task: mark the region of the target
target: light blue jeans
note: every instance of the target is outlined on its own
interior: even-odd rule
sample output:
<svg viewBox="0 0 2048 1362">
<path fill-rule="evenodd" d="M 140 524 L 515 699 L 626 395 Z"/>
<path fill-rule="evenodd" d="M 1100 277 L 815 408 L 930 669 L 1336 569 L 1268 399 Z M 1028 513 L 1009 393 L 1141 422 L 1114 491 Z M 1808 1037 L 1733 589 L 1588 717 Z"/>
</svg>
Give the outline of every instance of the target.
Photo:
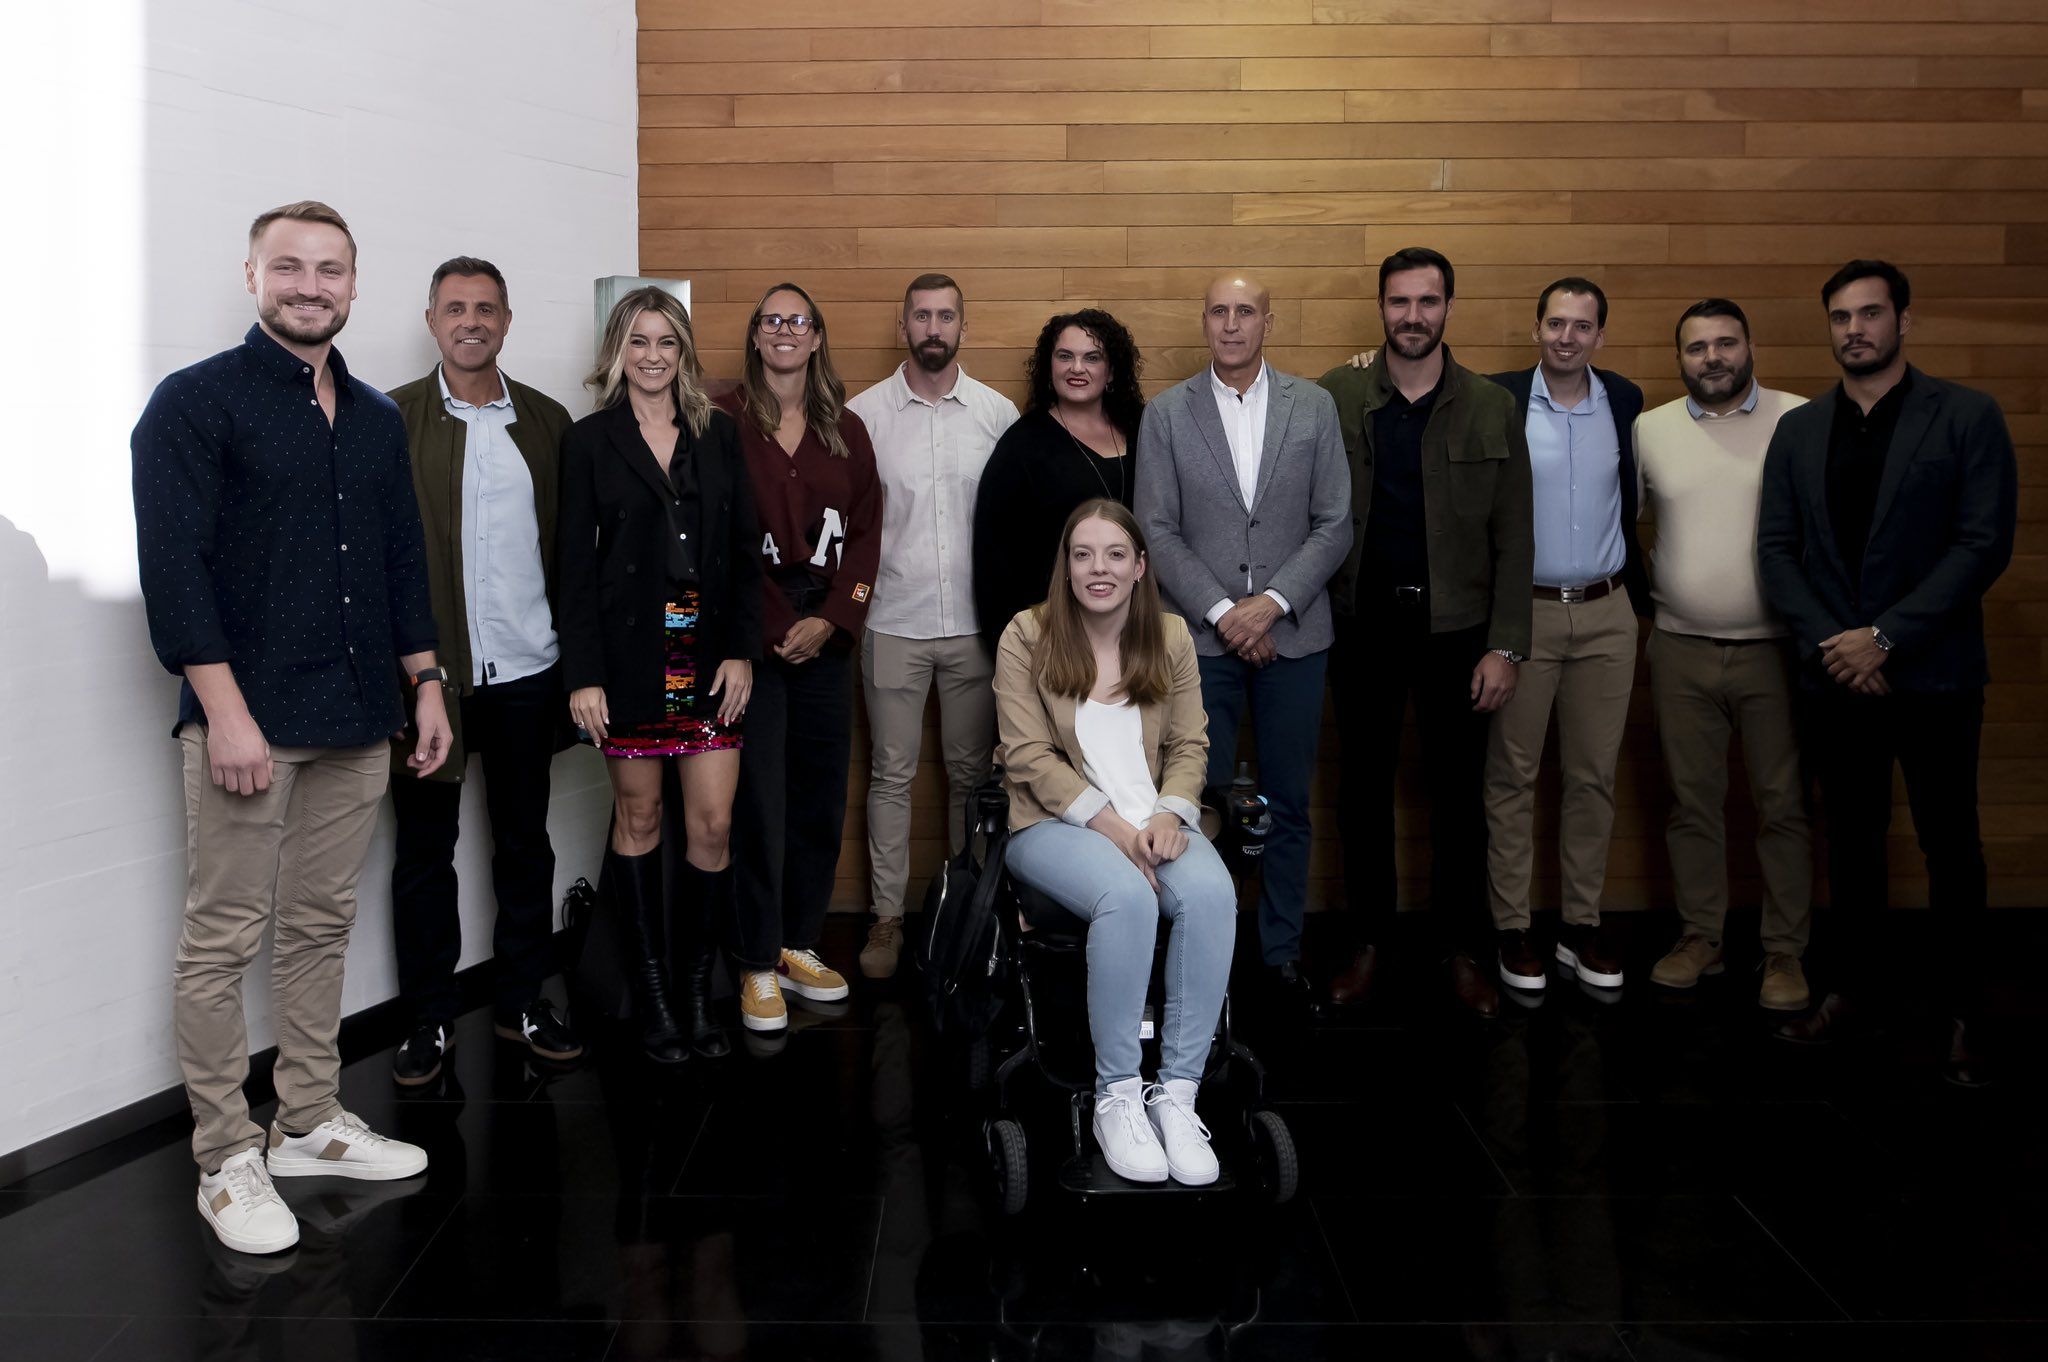
<svg viewBox="0 0 2048 1362">
<path fill-rule="evenodd" d="M 1183 1079 L 1200 1082 L 1227 988 L 1235 937 L 1236 890 L 1214 846 L 1193 832 L 1181 857 L 1154 868 L 1160 887 L 1156 893 L 1133 863 L 1103 834 L 1054 819 L 1038 822 L 1009 838 L 1005 864 L 1017 880 L 1047 895 L 1089 923 L 1086 942 L 1087 1006 L 1100 1092 L 1119 1080 L 1140 1077 L 1140 1033 L 1158 922 L 1162 915 L 1172 923 L 1166 960 L 1160 1080 Z"/>
</svg>

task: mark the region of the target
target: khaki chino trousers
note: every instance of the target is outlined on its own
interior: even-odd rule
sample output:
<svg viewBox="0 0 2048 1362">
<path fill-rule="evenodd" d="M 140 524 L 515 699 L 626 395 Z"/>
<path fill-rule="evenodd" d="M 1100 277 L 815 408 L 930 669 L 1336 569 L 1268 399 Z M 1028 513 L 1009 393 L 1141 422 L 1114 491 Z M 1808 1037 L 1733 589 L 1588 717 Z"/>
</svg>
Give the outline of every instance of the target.
<svg viewBox="0 0 2048 1362">
<path fill-rule="evenodd" d="M 251 1121 L 243 1087 L 248 1075 L 248 1041 L 242 994 L 243 975 L 259 951 L 265 928 L 274 923 L 271 988 L 278 1054 L 274 1072 L 280 1126 L 306 1132 L 340 1111 L 338 1040 L 346 946 L 357 909 L 357 884 L 390 772 L 390 746 L 384 741 L 356 748 L 272 748 L 273 776 L 267 792 L 235 795 L 212 783 L 204 728 L 188 723 L 181 728 L 188 841 L 188 892 L 174 970 L 173 1018 L 178 1054 L 195 1123 L 193 1153 L 203 1171 L 213 1172 L 230 1155 L 263 1145 L 264 1132 Z"/>
<path fill-rule="evenodd" d="M 1488 857 L 1491 911 L 1497 929 L 1529 928 L 1536 784 L 1553 709 L 1556 713 L 1562 791 L 1559 834 L 1562 912 L 1568 925 L 1598 923 L 1614 814 L 1614 781 L 1634 677 L 1638 626 L 1626 593 L 1617 588 L 1597 600 L 1572 604 L 1538 598 L 1533 601 L 1531 654 L 1518 668 L 1514 697 L 1495 714 L 1490 731 L 1484 785 L 1489 838 Z"/>
<path fill-rule="evenodd" d="M 1648 644 L 1652 698 L 1674 802 L 1667 833 L 1676 899 L 1684 930 L 1720 942 L 1729 899 L 1725 817 L 1731 736 L 1739 735 L 1757 826 L 1755 847 L 1763 881 L 1762 944 L 1765 952 L 1802 956 L 1810 937 L 1813 863 L 1795 723 L 1793 663 L 1783 639 L 1727 641 L 1655 629 Z"/>
<path fill-rule="evenodd" d="M 915 640 L 868 629 L 863 636 L 861 667 L 871 751 L 867 814 L 873 909 L 878 916 L 900 918 L 905 911 L 911 825 L 911 788 L 919 760 L 927 698 L 935 686 L 939 696 L 942 756 L 948 779 L 947 836 L 955 854 L 963 846 L 966 800 L 989 771 L 996 726 L 992 660 L 979 634 Z"/>
</svg>

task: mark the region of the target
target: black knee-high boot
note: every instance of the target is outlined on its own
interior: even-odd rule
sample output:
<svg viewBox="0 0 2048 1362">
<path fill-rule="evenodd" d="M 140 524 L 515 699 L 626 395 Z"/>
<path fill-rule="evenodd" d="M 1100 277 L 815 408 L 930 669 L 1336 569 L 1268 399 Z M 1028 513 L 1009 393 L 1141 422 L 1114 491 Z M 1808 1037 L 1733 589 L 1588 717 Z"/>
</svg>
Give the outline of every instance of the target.
<svg viewBox="0 0 2048 1362">
<path fill-rule="evenodd" d="M 658 847 L 647 853 L 631 857 L 607 848 L 608 876 L 619 911 L 622 964 L 633 1000 L 633 1021 L 645 1055 L 659 1064 L 678 1064 L 688 1059 L 689 1049 L 671 1006 L 665 957 L 665 895 L 663 891 L 662 849 Z"/>
<path fill-rule="evenodd" d="M 675 921 L 692 927 L 686 950 L 678 955 L 685 963 L 687 1025 L 692 1049 L 707 1058 L 716 1058 L 731 1054 L 730 1036 L 711 1008 L 714 972 L 721 952 L 724 925 L 733 913 L 734 875 L 730 864 L 720 871 L 705 871 L 685 861 L 682 873 L 687 903 L 680 905 Z"/>
</svg>

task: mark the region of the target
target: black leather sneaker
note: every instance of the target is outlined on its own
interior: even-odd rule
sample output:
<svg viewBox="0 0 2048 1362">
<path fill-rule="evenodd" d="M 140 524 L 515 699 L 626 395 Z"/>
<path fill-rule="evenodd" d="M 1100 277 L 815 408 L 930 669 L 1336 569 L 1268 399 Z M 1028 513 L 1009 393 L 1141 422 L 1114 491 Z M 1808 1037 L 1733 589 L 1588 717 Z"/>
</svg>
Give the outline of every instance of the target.
<svg viewBox="0 0 2048 1362">
<path fill-rule="evenodd" d="M 440 1076 L 446 1051 L 453 1046 L 453 1036 L 444 1024 L 424 1023 L 417 1027 L 395 1053 L 393 1071 L 394 1080 L 403 1087 L 419 1087 L 432 1083 Z"/>
<path fill-rule="evenodd" d="M 494 1032 L 498 1037 L 525 1044 L 537 1058 L 558 1063 L 577 1059 L 584 1053 L 583 1046 L 573 1032 L 557 1015 L 551 1002 L 543 997 L 530 1004 L 514 1017 L 494 1023 Z"/>
</svg>

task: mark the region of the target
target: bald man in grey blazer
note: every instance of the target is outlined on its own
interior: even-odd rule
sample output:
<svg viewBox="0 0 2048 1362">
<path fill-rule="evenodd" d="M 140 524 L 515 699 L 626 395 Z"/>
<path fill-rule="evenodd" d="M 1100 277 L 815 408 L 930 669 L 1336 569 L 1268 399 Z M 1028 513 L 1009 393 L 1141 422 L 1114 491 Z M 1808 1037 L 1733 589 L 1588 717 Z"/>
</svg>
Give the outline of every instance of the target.
<svg viewBox="0 0 2048 1362">
<path fill-rule="evenodd" d="M 1170 607 L 1185 617 L 1194 634 L 1208 723 L 1210 784 L 1228 785 L 1234 774 L 1238 724 L 1248 704 L 1257 741 L 1260 790 L 1270 801 L 1274 825 L 1264 852 L 1258 921 L 1262 959 L 1284 991 L 1307 1002 L 1300 960 L 1311 830 L 1307 799 L 1318 745 L 1326 655 L 1334 637 L 1327 583 L 1348 556 L 1352 535 L 1350 478 L 1333 399 L 1315 383 L 1271 369 L 1262 348 L 1273 321 L 1267 288 L 1246 275 L 1213 280 L 1204 298 L 1203 325 L 1213 362 L 1193 377 L 1161 394 L 1147 407 L 1138 442 L 1135 510 L 1149 542 L 1150 562 Z"/>
</svg>

